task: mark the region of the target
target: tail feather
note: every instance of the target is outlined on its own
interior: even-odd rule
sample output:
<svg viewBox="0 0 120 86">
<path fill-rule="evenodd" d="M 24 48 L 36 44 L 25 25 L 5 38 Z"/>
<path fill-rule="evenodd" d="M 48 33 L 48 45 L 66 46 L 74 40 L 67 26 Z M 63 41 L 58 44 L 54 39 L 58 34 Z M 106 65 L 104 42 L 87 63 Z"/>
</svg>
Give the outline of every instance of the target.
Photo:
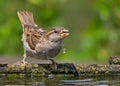
<svg viewBox="0 0 120 86">
<path fill-rule="evenodd" d="M 34 21 L 33 14 L 32 12 L 28 11 L 18 11 L 17 13 L 23 28 L 24 28 L 24 25 L 37 26 Z"/>
</svg>

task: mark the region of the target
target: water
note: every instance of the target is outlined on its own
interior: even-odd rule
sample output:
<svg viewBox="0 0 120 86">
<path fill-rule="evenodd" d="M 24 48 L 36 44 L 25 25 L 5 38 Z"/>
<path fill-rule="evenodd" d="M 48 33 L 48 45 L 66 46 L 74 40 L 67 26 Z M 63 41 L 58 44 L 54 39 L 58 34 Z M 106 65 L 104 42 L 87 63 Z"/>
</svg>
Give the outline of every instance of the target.
<svg viewBox="0 0 120 86">
<path fill-rule="evenodd" d="M 67 75 L 53 75 L 49 74 L 51 75 L 41 76 L 31 76 L 23 77 L 23 75 L 19 75 L 19 76 L 13 74 L 12 76 L 12 74 L 7 76 L 1 75 L 0 76 L 0 86 L 120 86 L 120 75 L 118 76 L 96 76 L 92 77 L 84 76 L 85 75 L 81 76 Z"/>
</svg>

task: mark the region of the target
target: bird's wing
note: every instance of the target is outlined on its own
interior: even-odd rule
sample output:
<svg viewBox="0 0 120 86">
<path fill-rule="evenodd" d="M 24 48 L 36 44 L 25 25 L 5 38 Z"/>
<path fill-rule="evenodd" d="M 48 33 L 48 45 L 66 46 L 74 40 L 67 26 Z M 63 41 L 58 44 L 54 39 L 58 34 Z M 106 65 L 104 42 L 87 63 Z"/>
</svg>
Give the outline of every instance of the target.
<svg viewBox="0 0 120 86">
<path fill-rule="evenodd" d="M 23 32 L 26 39 L 26 41 L 29 45 L 31 49 L 35 49 L 36 44 L 40 41 L 40 39 L 43 34 L 44 32 L 45 34 L 45 30 L 42 29 L 37 26 L 35 22 L 34 23 L 33 13 L 29 11 L 18 11 L 17 13 L 23 28 Z"/>
<path fill-rule="evenodd" d="M 23 32 L 26 40 L 25 40 L 28 44 L 30 48 L 34 50 L 37 44 L 41 42 L 41 38 L 46 32 L 45 31 L 43 32 L 39 31 L 41 30 L 35 27 L 32 27 L 28 25 L 25 25 L 24 28 L 24 32 Z"/>
</svg>

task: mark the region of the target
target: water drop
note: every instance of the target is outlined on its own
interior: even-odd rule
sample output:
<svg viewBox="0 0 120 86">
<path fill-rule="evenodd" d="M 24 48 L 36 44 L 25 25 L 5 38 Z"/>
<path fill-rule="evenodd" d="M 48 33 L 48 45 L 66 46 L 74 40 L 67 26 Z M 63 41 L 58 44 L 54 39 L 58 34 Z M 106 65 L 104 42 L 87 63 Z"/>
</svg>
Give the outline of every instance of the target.
<svg viewBox="0 0 120 86">
<path fill-rule="evenodd" d="M 65 55 L 66 52 L 66 48 L 63 48 L 63 52 Z"/>
</svg>

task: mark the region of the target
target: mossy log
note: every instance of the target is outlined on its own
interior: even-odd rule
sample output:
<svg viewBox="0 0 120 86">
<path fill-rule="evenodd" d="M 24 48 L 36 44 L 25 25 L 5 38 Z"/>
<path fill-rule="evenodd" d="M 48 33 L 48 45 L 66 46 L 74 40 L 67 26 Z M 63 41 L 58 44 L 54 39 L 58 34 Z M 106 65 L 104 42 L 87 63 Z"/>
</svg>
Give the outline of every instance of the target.
<svg viewBox="0 0 120 86">
<path fill-rule="evenodd" d="M 41 75 L 50 74 L 69 74 L 84 75 L 82 74 L 89 75 L 107 75 L 120 74 L 120 65 L 101 65 L 95 64 L 85 65 L 81 64 L 65 63 L 60 63 L 57 65 L 57 69 L 56 70 L 53 64 L 27 64 L 25 65 L 21 62 L 17 62 L 13 64 L 0 64 L 0 74 L 14 74 L 12 73 L 19 74 L 37 74 Z"/>
<path fill-rule="evenodd" d="M 120 65 L 120 56 L 111 56 L 109 59 L 109 64 Z"/>
</svg>

